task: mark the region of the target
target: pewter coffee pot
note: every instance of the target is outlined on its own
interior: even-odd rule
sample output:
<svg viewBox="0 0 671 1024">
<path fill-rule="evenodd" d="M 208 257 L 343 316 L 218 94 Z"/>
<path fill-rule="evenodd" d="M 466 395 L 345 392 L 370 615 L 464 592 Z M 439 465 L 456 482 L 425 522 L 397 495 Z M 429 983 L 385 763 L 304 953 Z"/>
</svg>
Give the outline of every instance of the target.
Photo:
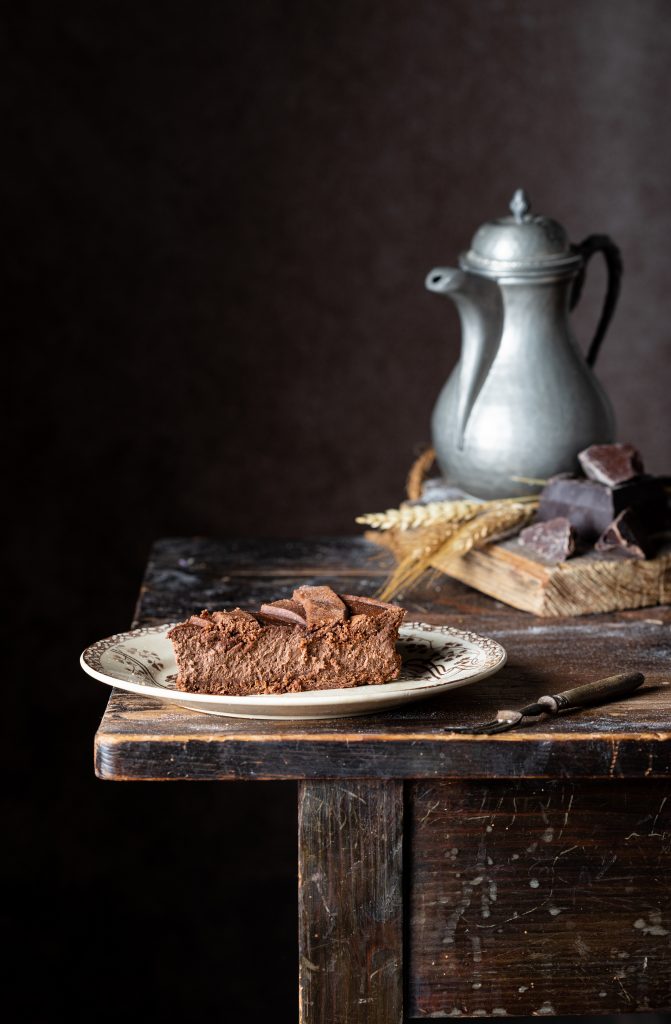
<svg viewBox="0 0 671 1024">
<path fill-rule="evenodd" d="M 433 413 L 432 432 L 438 463 L 447 480 L 473 495 L 485 498 L 525 494 L 537 489 L 514 478 L 546 479 L 559 472 L 577 470 L 577 453 L 591 444 L 613 442 L 615 427 L 611 405 L 592 369 L 617 300 L 621 270 L 620 252 L 608 236 L 594 235 L 573 246 L 563 228 L 553 220 L 532 214 L 525 192 L 517 190 L 510 204 L 511 215 L 482 225 L 475 234 L 468 252 L 460 255 L 458 269 L 441 267 L 431 270 L 425 281 L 428 290 L 451 297 L 459 310 L 462 328 L 461 359 L 441 392 Z M 579 300 L 588 260 L 596 253 L 603 253 L 608 269 L 607 292 L 597 331 L 585 358 L 572 332 L 569 313 Z"/>
</svg>

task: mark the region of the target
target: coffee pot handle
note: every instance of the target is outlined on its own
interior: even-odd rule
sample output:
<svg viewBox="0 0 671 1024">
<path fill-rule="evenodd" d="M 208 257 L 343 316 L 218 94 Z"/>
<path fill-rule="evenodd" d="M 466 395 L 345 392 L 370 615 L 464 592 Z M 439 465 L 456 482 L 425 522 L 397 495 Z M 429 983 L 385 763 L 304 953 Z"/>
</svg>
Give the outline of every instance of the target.
<svg viewBox="0 0 671 1024">
<path fill-rule="evenodd" d="M 603 254 L 606 264 L 608 277 L 606 294 L 601 314 L 594 337 L 589 347 L 586 359 L 587 364 L 591 367 L 595 364 L 601 344 L 613 314 L 619 295 L 622 272 L 622 262 L 620 250 L 607 235 L 591 235 L 579 244 L 573 246 L 573 250 L 583 257 L 583 265 L 575 280 L 570 299 L 570 309 L 575 308 L 581 296 L 588 263 L 592 256 L 599 252 Z"/>
</svg>

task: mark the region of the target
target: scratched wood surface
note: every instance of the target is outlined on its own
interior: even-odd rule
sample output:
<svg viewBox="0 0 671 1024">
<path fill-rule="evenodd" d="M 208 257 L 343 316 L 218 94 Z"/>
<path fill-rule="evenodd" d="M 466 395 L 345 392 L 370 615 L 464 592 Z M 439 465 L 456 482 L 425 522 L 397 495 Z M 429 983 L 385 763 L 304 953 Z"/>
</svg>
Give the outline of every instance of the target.
<svg viewBox="0 0 671 1024">
<path fill-rule="evenodd" d="M 114 690 L 96 738 L 96 770 L 103 779 L 353 778 L 514 777 L 671 777 L 671 609 L 663 607 L 582 618 L 540 620 L 497 603 L 456 581 L 443 577 L 427 582 L 407 599 L 408 618 L 450 625 L 496 637 L 508 651 L 508 663 L 497 676 L 457 691 L 380 715 L 300 723 L 217 718 Z M 289 596 L 297 583 L 327 583 L 344 592 L 374 594 L 391 566 L 391 555 L 361 539 L 221 542 L 200 538 L 159 540 L 152 551 L 136 612 L 135 624 L 174 621 L 203 608 L 257 607 L 264 600 Z M 520 706 L 538 696 L 630 668 L 646 673 L 647 687 L 628 700 L 537 724 L 500 737 L 454 737 L 445 728 L 490 718 L 498 708 Z"/>
<path fill-rule="evenodd" d="M 407 603 L 409 618 L 450 624 L 496 637 L 508 649 L 509 663 L 494 679 L 378 717 L 303 723 L 250 721 L 212 717 L 114 691 L 96 739 L 98 775 L 110 779 L 300 778 L 300 894 L 301 1010 L 303 1024 L 400 1021 L 405 980 L 405 1018 L 631 1012 L 669 1006 L 671 821 L 671 616 L 668 608 L 622 612 L 586 619 L 538 620 L 499 604 L 454 581 L 441 578 L 418 589 Z M 344 592 L 374 593 L 390 568 L 388 556 L 363 541 L 342 538 L 328 541 L 220 543 L 202 539 L 160 541 L 152 552 L 136 615 L 136 623 L 171 622 L 204 607 L 257 607 L 264 599 L 288 596 L 297 582 L 327 583 Z M 445 727 L 488 718 L 499 706 L 519 706 L 539 695 L 625 669 L 640 669 L 649 683 L 635 698 L 492 738 L 454 738 Z"/>
<path fill-rule="evenodd" d="M 354 781 L 338 784 L 310 780 L 299 786 L 299 1018 L 302 1024 L 401 1024 L 403 1017 L 403 923 L 402 868 L 403 783 L 391 781 Z"/>
<path fill-rule="evenodd" d="M 407 783 L 405 827 L 412 860 L 409 878 L 409 939 L 405 953 L 408 970 L 408 1013 L 410 1017 L 496 1016 L 627 1013 L 671 1009 L 671 783 L 662 781 L 596 782 L 483 781 L 466 783 L 442 781 Z"/>
</svg>

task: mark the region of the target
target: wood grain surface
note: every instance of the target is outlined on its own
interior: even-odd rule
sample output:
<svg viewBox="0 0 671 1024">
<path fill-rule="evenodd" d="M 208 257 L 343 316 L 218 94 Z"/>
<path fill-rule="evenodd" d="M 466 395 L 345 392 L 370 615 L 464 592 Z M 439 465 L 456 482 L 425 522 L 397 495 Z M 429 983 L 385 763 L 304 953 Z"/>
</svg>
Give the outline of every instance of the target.
<svg viewBox="0 0 671 1024">
<path fill-rule="evenodd" d="M 534 782 L 524 780 L 462 783 L 442 781 L 409 783 L 405 826 L 412 855 L 409 878 L 408 1012 L 411 1017 L 497 1016 L 626 1013 L 671 1008 L 671 782 Z"/>
<path fill-rule="evenodd" d="M 403 784 L 393 781 L 330 783 L 309 781 L 299 786 L 299 928 L 300 1024 L 401 1024 L 403 1017 L 403 982 L 402 977 L 403 931 L 402 868 Z"/>
<path fill-rule="evenodd" d="M 435 558 L 432 564 L 441 571 L 513 607 L 545 617 L 581 615 L 667 604 L 671 599 L 671 550 L 668 546 L 653 559 L 639 561 L 614 557 L 606 558 L 595 553 L 581 556 L 555 565 L 544 563 L 525 548 L 515 538 L 500 544 L 493 544 L 462 557 Z"/>
<path fill-rule="evenodd" d="M 379 715 L 310 722 L 280 722 L 213 717 L 114 690 L 96 739 L 96 770 L 103 779 L 357 778 L 512 777 L 671 777 L 671 616 L 669 607 L 576 618 L 541 620 L 499 604 L 454 580 L 441 577 L 417 589 L 406 603 L 408 618 L 448 624 L 495 637 L 508 651 L 508 663 L 496 676 L 463 689 Z M 232 542 L 180 538 L 158 541 L 152 552 L 136 613 L 136 624 L 173 621 L 203 608 L 258 607 L 262 600 L 289 596 L 297 583 L 330 583 L 340 591 L 373 594 L 392 565 L 389 554 L 361 539 L 343 538 L 310 541 Z M 498 737 L 455 736 L 446 729 L 490 718 L 499 708 L 520 706 L 542 695 L 625 670 L 640 670 L 646 675 L 646 686 L 631 699 L 541 722 Z"/>
<path fill-rule="evenodd" d="M 305 1024 L 379 1024 L 431 1017 L 629 1013 L 665 1009 L 671 1004 L 671 695 L 671 616 L 668 608 L 543 621 L 503 606 L 444 576 L 413 592 L 407 618 L 446 623 L 496 637 L 508 650 L 508 663 L 496 677 L 438 698 L 375 716 L 319 722 L 274 722 L 216 718 L 114 690 L 96 740 L 96 772 L 105 779 L 299 779 L 299 922 L 301 1021 Z M 328 583 L 343 591 L 374 594 L 391 564 L 384 553 L 361 540 L 224 544 L 200 539 L 159 541 L 152 554 L 137 610 L 136 623 L 171 621 L 204 608 L 256 607 L 265 599 L 289 596 L 297 582 Z M 627 700 L 574 713 L 495 737 L 454 736 L 448 726 L 476 722 L 550 692 L 625 670 L 646 673 L 647 686 Z"/>
</svg>

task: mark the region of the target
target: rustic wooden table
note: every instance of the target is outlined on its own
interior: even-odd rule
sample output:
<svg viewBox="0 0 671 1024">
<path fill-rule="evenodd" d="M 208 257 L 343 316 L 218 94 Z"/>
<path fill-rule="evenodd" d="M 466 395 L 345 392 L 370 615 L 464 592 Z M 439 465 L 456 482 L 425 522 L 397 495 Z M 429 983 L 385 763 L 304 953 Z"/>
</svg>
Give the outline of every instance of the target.
<svg viewBox="0 0 671 1024">
<path fill-rule="evenodd" d="M 443 577 L 408 600 L 409 616 L 489 634 L 504 644 L 510 657 L 504 670 L 489 680 L 398 711 L 354 719 L 300 723 L 215 718 L 114 691 L 96 738 L 96 773 L 106 780 L 298 779 L 300 1018 L 304 1024 L 385 1024 L 426 1017 L 628 1013 L 669 1008 L 671 996 L 671 612 L 664 607 L 577 619 L 541 620 L 505 607 Z M 257 607 L 261 600 L 288 596 L 296 583 L 328 583 L 343 592 L 374 593 L 389 567 L 388 556 L 360 539 L 223 543 L 202 539 L 162 540 L 153 549 L 137 608 L 136 625 L 176 620 L 204 607 Z M 625 701 L 492 737 L 450 736 L 444 726 L 482 720 L 502 706 L 519 707 L 537 696 L 630 668 L 646 673 L 646 689 Z"/>
</svg>

